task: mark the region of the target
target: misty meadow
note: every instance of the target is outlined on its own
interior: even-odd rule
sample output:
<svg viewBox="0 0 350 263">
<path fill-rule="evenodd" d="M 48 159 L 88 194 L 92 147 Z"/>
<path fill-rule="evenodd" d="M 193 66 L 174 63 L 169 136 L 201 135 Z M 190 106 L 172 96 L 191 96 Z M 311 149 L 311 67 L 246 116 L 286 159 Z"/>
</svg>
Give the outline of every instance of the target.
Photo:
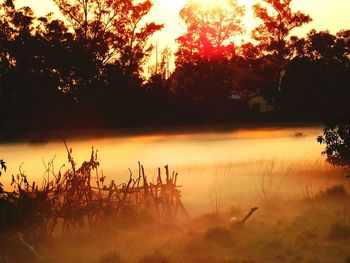
<svg viewBox="0 0 350 263">
<path fill-rule="evenodd" d="M 52 262 L 57 263 L 251 263 L 350 263 L 350 103 L 350 24 L 346 18 L 350 4 L 340 0 L 316 2 L 299 0 L 140 0 L 0 0 L 0 263 Z"/>
</svg>

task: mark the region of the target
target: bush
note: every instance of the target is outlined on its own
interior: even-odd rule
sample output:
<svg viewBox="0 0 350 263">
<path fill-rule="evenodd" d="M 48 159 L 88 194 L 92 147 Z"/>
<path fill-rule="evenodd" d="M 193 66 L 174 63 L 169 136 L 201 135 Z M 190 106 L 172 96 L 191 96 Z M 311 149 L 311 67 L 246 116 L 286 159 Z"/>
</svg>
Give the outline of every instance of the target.
<svg viewBox="0 0 350 263">
<path fill-rule="evenodd" d="M 349 199 L 349 194 L 344 187 L 345 186 L 339 185 L 338 186 L 334 186 L 329 188 L 324 191 L 320 192 L 316 197 L 316 199 L 317 199 L 324 202 L 329 201 L 339 202 L 340 201 Z"/>
<path fill-rule="evenodd" d="M 233 239 L 230 231 L 223 227 L 215 227 L 207 230 L 204 236 L 206 240 L 212 242 L 216 243 L 220 245 L 228 245 L 232 243 L 233 241 Z"/>
<path fill-rule="evenodd" d="M 328 236 L 329 236 L 330 239 L 338 240 L 341 239 L 350 239 L 350 225 L 349 225 L 338 223 L 331 225 L 331 229 Z"/>
<path fill-rule="evenodd" d="M 343 167 L 350 170 L 350 123 L 347 121 L 335 121 L 335 122 L 327 124 L 323 131 L 323 135 L 318 137 L 317 140 L 320 144 L 325 144 L 326 146 L 325 150 L 321 153 L 327 156 L 327 161 L 332 164 Z"/>
<path fill-rule="evenodd" d="M 111 252 L 106 254 L 98 260 L 98 263 L 121 263 L 123 262 L 120 257 L 119 253 L 115 251 Z"/>
<path fill-rule="evenodd" d="M 158 251 L 156 251 L 151 255 L 149 255 L 144 257 L 137 262 L 139 263 L 168 263 L 170 262 L 163 254 Z"/>
</svg>

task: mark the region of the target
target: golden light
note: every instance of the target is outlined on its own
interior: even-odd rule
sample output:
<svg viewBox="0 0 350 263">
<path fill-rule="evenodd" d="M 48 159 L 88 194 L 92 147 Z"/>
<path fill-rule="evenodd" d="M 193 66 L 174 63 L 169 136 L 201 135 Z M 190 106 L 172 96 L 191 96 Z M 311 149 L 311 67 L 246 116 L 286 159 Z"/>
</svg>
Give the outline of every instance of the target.
<svg viewBox="0 0 350 263">
<path fill-rule="evenodd" d="M 200 5 L 205 8 L 211 9 L 209 8 L 215 8 L 219 7 L 224 8 L 229 5 L 229 3 L 233 0 L 214 0 L 216 1 L 210 0 L 192 0 L 192 2 Z M 238 5 L 241 6 L 250 6 L 257 2 L 257 0 L 237 0 Z M 180 1 L 183 2 L 187 2 L 185 1 Z"/>
<path fill-rule="evenodd" d="M 218 7 L 223 8 L 228 5 L 229 0 L 214 0 L 216 1 L 210 0 L 193 0 L 193 3 L 197 4 L 201 6 L 206 9 L 216 8 Z"/>
<path fill-rule="evenodd" d="M 176 12 L 177 11 L 181 10 L 190 0 L 155 0 L 155 2 L 157 2 L 162 5 Z M 205 7 L 206 8 L 221 7 L 219 6 L 223 7 L 226 5 L 229 0 L 192 0 L 193 2 L 201 5 Z M 254 4 L 258 0 L 237 0 L 238 5 L 243 6 L 250 6 Z"/>
<path fill-rule="evenodd" d="M 257 0 L 239 0 L 237 1 L 239 5 L 244 6 L 251 6 L 256 3 L 257 3 Z"/>
<path fill-rule="evenodd" d="M 166 6 L 170 9 L 176 11 L 178 11 L 182 9 L 188 1 L 189 0 L 161 0 L 165 6 Z M 161 2 L 159 0 L 157 1 Z"/>
</svg>

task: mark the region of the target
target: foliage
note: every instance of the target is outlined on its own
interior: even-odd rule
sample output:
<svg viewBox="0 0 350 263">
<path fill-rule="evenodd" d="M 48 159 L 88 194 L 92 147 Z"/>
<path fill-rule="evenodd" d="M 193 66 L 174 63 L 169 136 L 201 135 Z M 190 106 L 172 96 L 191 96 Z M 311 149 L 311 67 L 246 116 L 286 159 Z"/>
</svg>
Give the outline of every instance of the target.
<svg viewBox="0 0 350 263">
<path fill-rule="evenodd" d="M 0 4 L 0 23 L 1 27 L 0 32 L 0 103 L 2 111 L 8 113 L 2 125 L 16 128 L 33 127 L 49 128 L 51 124 L 59 127 L 63 125 L 72 126 L 73 119 L 79 120 L 80 128 L 93 118 L 95 123 L 102 122 L 96 117 L 100 108 L 106 108 L 115 116 L 115 111 L 121 112 L 114 100 L 120 100 L 122 109 L 127 102 L 136 104 L 140 104 L 138 99 L 144 97 L 141 87 L 143 80 L 143 68 L 153 48 L 149 40 L 153 34 L 163 27 L 154 23 L 143 23 L 144 18 L 153 6 L 150 1 L 138 2 L 126 1 L 84 1 L 86 5 L 79 1 L 56 1 L 65 20 L 60 20 L 51 13 L 43 17 L 37 17 L 29 7 L 17 8 L 15 1 L 7 1 Z"/>
<path fill-rule="evenodd" d="M 281 94 L 280 98 L 282 114 L 291 116 L 295 119 L 300 120 L 304 118 L 312 119 L 336 119 L 348 111 L 349 86 L 350 82 L 349 66 L 349 32 L 345 31 L 341 31 L 335 35 L 331 34 L 326 31 L 319 32 L 312 30 L 305 39 L 297 41 L 294 46 L 298 56 L 290 61 L 286 67 L 286 73 L 281 84 Z"/>
<path fill-rule="evenodd" d="M 177 39 L 179 49 L 176 53 L 176 70 L 173 76 L 175 80 L 173 85 L 175 96 L 180 100 L 182 104 L 195 108 L 196 116 L 206 116 L 208 121 L 224 119 L 230 116 L 234 107 L 229 100 L 230 96 L 238 93 L 235 78 L 237 78 L 234 71 L 235 43 L 236 38 L 245 32 L 241 20 L 244 14 L 244 8 L 238 5 L 237 0 L 227 0 L 219 4 L 213 3 L 203 3 L 194 0 L 188 2 L 180 12 L 180 16 L 186 25 L 186 31 L 182 36 Z M 211 111 L 215 108 L 216 112 Z"/>
<path fill-rule="evenodd" d="M 291 6 L 293 0 L 263 0 L 262 3 L 258 3 L 253 6 L 255 17 L 262 20 L 262 24 L 257 27 L 253 32 L 252 35 L 255 40 L 259 42 L 258 47 L 261 55 L 270 54 L 277 57 L 280 61 L 293 55 L 290 47 L 293 42 L 289 38 L 292 30 L 305 24 L 311 22 L 311 17 L 299 11 L 294 13 Z"/>
<path fill-rule="evenodd" d="M 325 127 L 323 131 L 323 135 L 318 137 L 317 141 L 321 144 L 325 144 L 326 148 L 323 154 L 327 155 L 327 161 L 332 164 L 340 166 L 349 169 L 350 167 L 350 126 L 349 122 L 339 121 L 333 122 L 335 123 L 330 123 Z"/>
<path fill-rule="evenodd" d="M 186 32 L 177 39 L 178 51 L 175 55 L 176 69 L 171 73 L 172 53 L 169 49 L 163 50 L 160 61 L 153 67 L 148 67 L 152 48 L 152 36 L 163 27 L 153 22 L 145 23 L 153 4 L 148 0 L 141 1 L 125 0 L 118 1 L 106 0 L 55 0 L 61 15 L 51 14 L 41 17 L 36 16 L 29 7 L 18 8 L 15 0 L 8 0 L 0 3 L 0 110 L 5 114 L 0 126 L 4 130 L 82 129 L 206 123 L 225 123 L 237 121 L 255 121 L 265 119 L 278 121 L 299 120 L 320 120 L 331 119 L 342 113 L 350 111 L 348 104 L 350 79 L 349 69 L 350 38 L 349 30 L 343 30 L 335 34 L 325 31 L 310 31 L 304 38 L 292 36 L 294 30 L 312 21 L 308 15 L 292 10 L 292 0 L 264 0 L 254 6 L 255 16 L 262 22 L 253 32 L 253 41 L 238 44 L 245 30 L 242 18 L 246 10 L 234 0 L 210 1 L 189 1 L 179 13 L 186 26 Z M 255 96 L 264 98 L 274 109 L 274 114 L 256 114 L 249 103 L 250 99 Z M 144 68 L 150 68 L 147 79 Z"/>
<path fill-rule="evenodd" d="M 74 36 L 82 49 L 95 65 L 94 70 L 86 80 L 88 82 L 100 77 L 105 65 L 110 63 L 121 69 L 124 75 L 131 79 L 134 77 L 140 77 L 142 70 L 142 65 L 148 57 L 153 48 L 149 43 L 149 39 L 153 34 L 161 29 L 163 25 L 158 25 L 154 23 L 142 23 L 143 18 L 148 14 L 153 4 L 148 0 L 138 2 L 131 0 L 113 1 L 109 0 L 107 1 L 97 0 L 93 1 L 89 0 L 80 1 L 76 0 L 54 0 L 63 15 L 69 22 L 71 27 L 75 32 Z"/>
<path fill-rule="evenodd" d="M 252 33 L 252 38 L 257 42 L 257 46 L 248 46 L 250 50 L 244 52 L 247 54 L 255 54 L 257 58 L 261 58 L 268 67 L 266 72 L 272 72 L 269 77 L 270 81 L 268 88 L 265 88 L 261 93 L 265 98 L 279 110 L 280 106 L 279 97 L 279 89 L 280 73 L 289 61 L 291 59 L 295 56 L 293 46 L 298 38 L 296 37 L 291 37 L 292 30 L 310 22 L 311 21 L 311 17 L 299 11 L 294 13 L 291 6 L 293 0 L 264 0 L 252 6 L 253 7 L 254 15 L 257 19 L 261 20 L 261 24 L 254 29 Z"/>
<path fill-rule="evenodd" d="M 337 68 L 337 63 L 340 65 L 348 62 L 348 56 L 350 53 L 350 30 L 343 30 L 339 31 L 335 36 L 328 31 L 322 31 L 318 32 L 315 30 L 311 30 L 305 39 L 301 39 L 296 45 L 296 48 L 299 55 L 303 55 L 308 57 L 314 60 L 321 59 L 327 62 L 328 66 Z"/>
<path fill-rule="evenodd" d="M 216 121 L 225 119 L 229 116 L 233 116 L 236 106 L 239 110 L 240 105 L 239 100 L 236 104 L 230 100 L 231 96 L 239 94 L 239 87 L 236 82 L 238 77 L 233 63 L 225 59 L 218 59 L 214 61 L 202 61 L 196 65 L 190 64 L 185 65 L 174 73 L 174 77 L 176 81 L 174 84 L 174 92 L 181 102 L 190 109 L 194 107 L 198 118 L 202 117 L 208 121 Z"/>
<path fill-rule="evenodd" d="M 180 12 L 180 16 L 186 25 L 187 29 L 183 36 L 179 37 L 177 40 L 179 47 L 179 49 L 176 54 L 176 65 L 180 67 L 188 63 L 196 65 L 195 64 L 202 61 L 225 57 L 232 57 L 235 51 L 234 39 L 245 31 L 241 20 L 244 13 L 244 8 L 238 5 L 237 0 L 228 0 L 224 2 L 226 4 L 219 5 L 207 6 L 199 1 L 190 0 Z"/>
</svg>

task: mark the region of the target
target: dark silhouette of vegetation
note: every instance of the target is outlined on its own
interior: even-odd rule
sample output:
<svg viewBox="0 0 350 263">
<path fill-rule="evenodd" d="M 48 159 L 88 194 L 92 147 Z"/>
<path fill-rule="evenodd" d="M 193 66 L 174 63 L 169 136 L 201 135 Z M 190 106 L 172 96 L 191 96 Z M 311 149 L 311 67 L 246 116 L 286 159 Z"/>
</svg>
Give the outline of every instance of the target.
<svg viewBox="0 0 350 263">
<path fill-rule="evenodd" d="M 311 22 L 311 17 L 299 11 L 293 12 L 291 4 L 292 4 L 293 0 L 264 0 L 253 6 L 255 17 L 263 22 L 252 32 L 252 38 L 259 42 L 255 48 L 257 49 L 256 54 L 264 61 L 265 69 L 263 74 L 269 74 L 270 81 L 265 90 L 262 90 L 262 94 L 270 100 L 278 110 L 280 106 L 279 95 L 279 82 L 281 72 L 284 68 L 295 55 L 293 45 L 298 38 L 291 35 L 293 29 L 300 27 L 307 23 Z"/>
<path fill-rule="evenodd" d="M 149 43 L 150 37 L 163 26 L 152 23 L 142 24 L 142 20 L 150 10 L 152 6 L 150 1 L 139 2 L 136 4 L 132 1 L 56 1 L 65 20 L 56 19 L 52 14 L 42 17 L 36 17 L 29 7 L 17 9 L 14 1 L 7 1 L 1 5 L 1 12 L 5 14 L 1 20 L 1 65 L 4 69 L 1 75 L 1 107 L 9 114 L 5 121 L 10 122 L 4 127 L 21 128 L 36 128 L 34 126 L 53 125 L 57 128 L 62 127 L 85 127 L 92 121 L 99 125 L 108 125 L 103 116 L 112 121 L 112 116 L 118 121 L 123 110 L 131 105 L 128 117 L 137 116 L 138 111 L 143 109 L 139 99 L 145 95 L 140 86 L 143 82 L 142 67 L 150 54 L 152 47 Z M 129 120 L 125 116 L 124 121 Z"/>
<path fill-rule="evenodd" d="M 305 24 L 311 22 L 311 17 L 300 12 L 293 12 L 291 4 L 293 0 L 263 0 L 262 3 L 255 4 L 253 7 L 255 16 L 263 22 L 255 29 L 252 34 L 253 37 L 258 43 L 257 47 L 261 56 L 270 55 L 275 59 L 277 63 L 283 63 L 285 59 L 293 58 L 293 49 L 292 47 L 296 37 L 290 35 L 292 30 Z"/>
<path fill-rule="evenodd" d="M 145 23 L 153 4 L 148 0 L 138 2 L 130 0 L 114 1 L 100 1 L 54 0 L 60 11 L 60 16 L 51 13 L 43 17 L 37 17 L 29 7 L 18 8 L 15 0 L 7 0 L 0 5 L 0 108 L 5 117 L 0 124 L 1 130 L 13 130 L 132 127 L 139 126 L 208 123 L 222 123 L 265 120 L 275 121 L 326 120 L 335 118 L 348 110 L 349 89 L 350 81 L 349 66 L 350 34 L 348 29 L 335 34 L 325 31 L 318 32 L 313 30 L 306 36 L 292 36 L 293 30 L 310 22 L 310 16 L 291 9 L 292 0 L 264 0 L 253 6 L 254 15 L 261 23 L 252 33 L 252 42 L 239 43 L 239 39 L 246 30 L 242 18 L 246 10 L 234 0 L 227 1 L 224 6 L 216 5 L 204 7 L 199 2 L 189 1 L 179 14 L 186 26 L 186 31 L 177 39 L 178 49 L 175 55 L 175 70 L 170 72 L 171 51 L 165 48 L 155 66 L 150 67 L 150 58 L 153 48 L 151 37 L 163 27 L 153 22 Z M 144 70 L 147 67 L 151 68 L 149 77 Z"/>
<path fill-rule="evenodd" d="M 235 81 L 237 76 L 234 71 L 235 65 L 234 59 L 236 46 L 235 48 L 234 40 L 239 36 L 243 34 L 245 30 L 241 20 L 244 14 L 244 8 L 238 5 L 237 0 L 230 0 L 223 6 L 213 4 L 213 7 L 204 6 L 200 3 L 195 1 L 189 1 L 181 11 L 180 16 L 186 25 L 187 31 L 177 41 L 179 48 L 176 54 L 176 68 L 173 78 L 175 82 L 173 86 L 175 95 L 185 106 L 188 112 L 195 110 L 194 114 L 199 118 L 209 121 L 218 120 L 225 120 L 229 116 L 234 116 L 235 110 L 240 109 L 240 103 L 232 103 L 229 97 L 234 94 L 238 94 L 239 87 Z"/>
<path fill-rule="evenodd" d="M 350 166 L 350 125 L 348 121 L 344 122 L 345 121 L 335 121 L 335 122 L 327 124 L 324 130 L 323 135 L 318 137 L 318 142 L 327 146 L 323 154 L 327 155 L 327 161 L 335 165 L 343 167 L 349 170 Z"/>
<path fill-rule="evenodd" d="M 312 107 L 319 110 L 323 109 L 323 114 L 328 120 L 324 129 L 323 135 L 318 138 L 318 142 L 327 146 L 323 154 L 327 155 L 327 161 L 331 163 L 346 168 L 348 171 L 350 167 L 350 131 L 349 106 L 348 99 L 350 95 L 350 69 L 349 65 L 350 45 L 350 30 L 339 31 L 338 35 L 333 35 L 328 32 L 318 32 L 312 31 L 308 37 L 310 41 L 305 47 L 307 56 L 314 63 L 313 67 L 317 67 L 318 70 L 314 73 L 315 77 L 317 73 L 318 98 L 315 102 L 319 104 Z M 327 94 L 327 96 L 322 96 L 322 94 Z M 312 84 L 310 87 L 314 87 Z"/>
<path fill-rule="evenodd" d="M 294 117 L 294 119 L 301 119 L 305 118 L 314 119 L 332 120 L 346 117 L 344 115 L 349 110 L 347 101 L 349 97 L 350 74 L 349 67 L 349 43 L 350 30 L 341 31 L 335 35 L 333 35 L 326 31 L 318 32 L 312 30 L 305 39 L 301 39 L 295 43 L 295 47 L 297 55 L 287 66 L 287 71 L 285 76 L 281 85 L 281 97 L 282 113 Z"/>
<path fill-rule="evenodd" d="M 135 223 L 141 220 L 145 222 L 174 222 L 180 218 L 189 219 L 188 214 L 181 200 L 181 193 L 177 184 L 178 174 L 174 172 L 170 173 L 168 166 L 165 166 L 165 173 L 163 176 L 160 167 L 155 182 L 150 181 L 143 166 L 139 163 L 138 177 L 134 177 L 130 169 L 130 177 L 128 181 L 119 185 L 113 180 L 107 183 L 106 177 L 98 169 L 100 165 L 97 155 L 97 151 L 92 150 L 90 160 L 83 162 L 79 168 L 72 155 L 72 149 L 65 144 L 68 157 L 69 168 L 63 170 L 64 164 L 58 171 L 54 171 L 54 160 L 47 163 L 42 185 L 30 181 L 20 167 L 18 176 L 13 175 L 11 184 L 14 188 L 13 192 L 5 191 L 0 184 L 0 260 L 6 258 L 12 254 L 13 237 L 19 234 L 24 236 L 25 241 L 35 245 L 44 244 L 52 239 L 54 231 L 60 231 L 65 235 L 82 229 L 86 223 L 92 230 L 107 222 L 121 225 L 124 220 Z M 6 164 L 1 160 L 1 170 L 6 170 Z M 23 262 L 10 260 L 4 262 Z"/>
</svg>

